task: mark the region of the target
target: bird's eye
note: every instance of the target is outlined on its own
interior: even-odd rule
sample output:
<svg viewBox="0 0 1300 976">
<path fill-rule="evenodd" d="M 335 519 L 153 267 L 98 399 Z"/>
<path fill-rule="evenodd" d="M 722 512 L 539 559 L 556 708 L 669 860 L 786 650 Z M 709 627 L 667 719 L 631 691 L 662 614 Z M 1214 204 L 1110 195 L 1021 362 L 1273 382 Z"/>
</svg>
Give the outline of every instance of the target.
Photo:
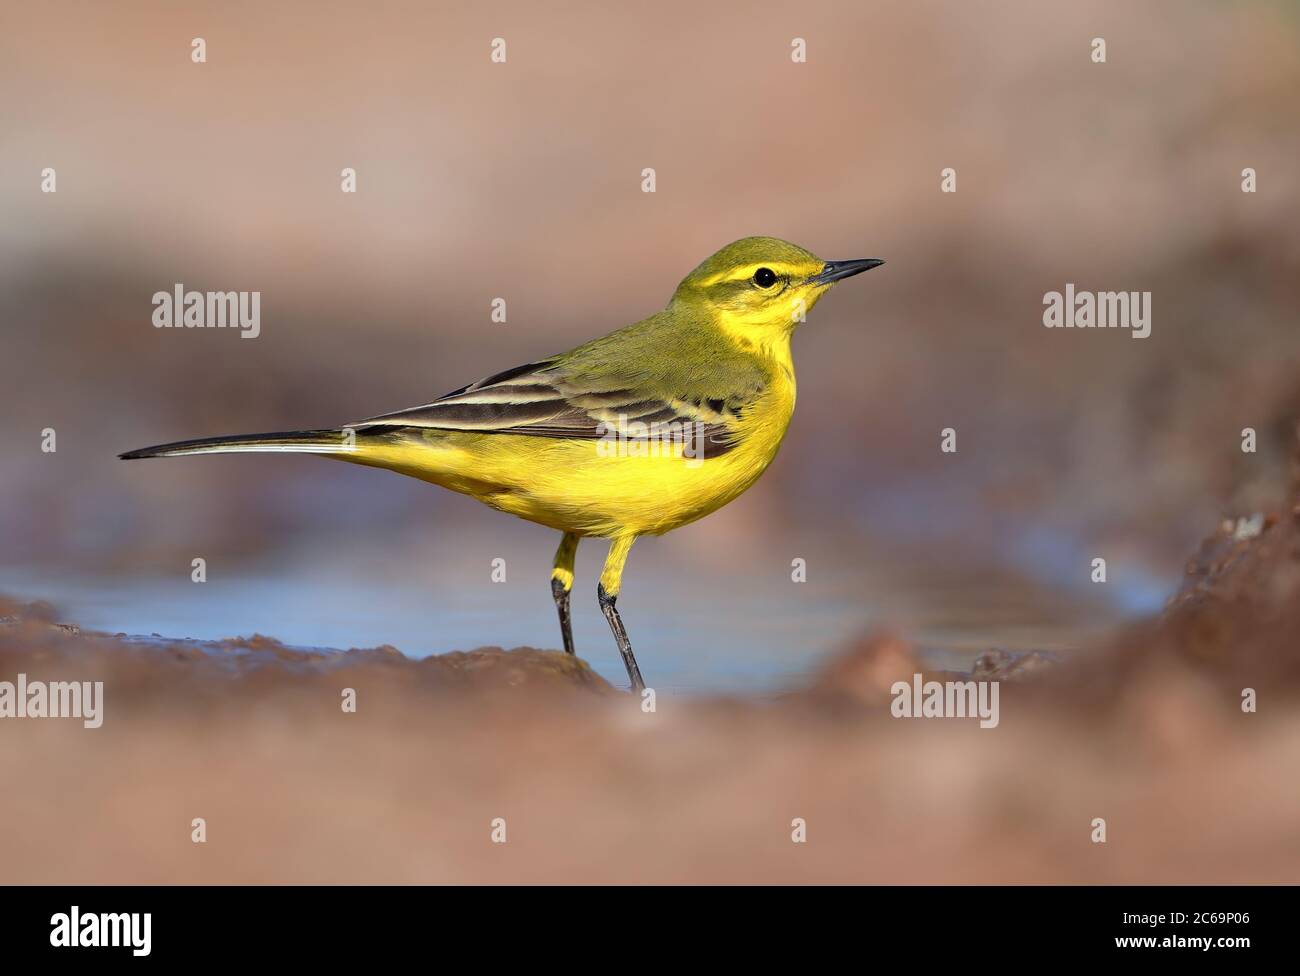
<svg viewBox="0 0 1300 976">
<path fill-rule="evenodd" d="M 757 270 L 753 276 L 753 281 L 758 287 L 766 289 L 774 285 L 777 279 L 777 275 L 770 268 L 762 267 Z"/>
</svg>

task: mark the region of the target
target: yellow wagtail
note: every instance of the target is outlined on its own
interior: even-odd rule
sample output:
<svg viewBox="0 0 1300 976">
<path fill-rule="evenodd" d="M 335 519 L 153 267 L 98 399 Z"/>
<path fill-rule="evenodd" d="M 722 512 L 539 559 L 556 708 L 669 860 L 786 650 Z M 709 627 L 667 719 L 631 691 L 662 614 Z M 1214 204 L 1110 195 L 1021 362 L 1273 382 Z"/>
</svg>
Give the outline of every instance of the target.
<svg viewBox="0 0 1300 976">
<path fill-rule="evenodd" d="M 310 453 L 391 470 L 468 494 L 490 506 L 563 532 L 551 578 L 566 652 L 574 652 L 568 607 L 578 540 L 591 535 L 612 541 L 598 585 L 598 601 L 615 637 L 635 691 L 645 687 L 616 605 L 626 558 L 637 536 L 661 534 L 707 515 L 746 491 L 774 459 L 792 416 L 796 389 L 789 339 L 804 315 L 835 282 L 883 264 L 877 258 L 826 263 L 800 247 L 774 238 L 750 237 L 731 243 L 703 262 L 680 283 L 666 308 L 641 321 L 553 357 L 501 372 L 449 393 L 434 402 L 333 429 L 243 435 L 176 442 L 122 454 L 124 459 L 230 452 Z"/>
</svg>

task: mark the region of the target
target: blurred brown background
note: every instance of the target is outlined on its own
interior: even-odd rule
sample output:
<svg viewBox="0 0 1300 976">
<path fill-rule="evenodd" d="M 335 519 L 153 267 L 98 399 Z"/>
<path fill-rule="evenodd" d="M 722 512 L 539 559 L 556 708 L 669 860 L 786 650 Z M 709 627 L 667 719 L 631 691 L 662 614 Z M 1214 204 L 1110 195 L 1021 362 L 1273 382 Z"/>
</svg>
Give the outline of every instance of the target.
<svg viewBox="0 0 1300 976">
<path fill-rule="evenodd" d="M 887 267 L 834 291 L 796 338 L 800 404 L 781 456 L 753 491 L 712 518 L 634 551 L 625 601 L 631 633 L 648 635 L 643 665 L 687 686 L 778 683 L 783 670 L 869 624 L 893 620 L 933 646 L 1073 647 L 1094 629 L 1161 605 L 1194 542 L 1223 515 L 1247 515 L 1273 500 L 1300 411 L 1298 280 L 1300 16 L 1286 3 L 950 3 L 499 4 L 477 10 L 461 4 L 4 3 L 0 44 L 0 434 L 0 588 L 65 604 L 83 624 L 211 638 L 263 628 L 287 639 L 341 646 L 391 642 L 414 654 L 477 643 L 555 643 L 547 580 L 552 535 L 421 483 L 306 458 L 201 458 L 125 465 L 117 452 L 190 436 L 332 425 L 417 403 L 494 371 L 560 350 L 657 310 L 693 264 L 731 239 L 754 233 L 786 237 L 827 258 L 884 257 Z M 1069 282 L 1081 289 L 1152 291 L 1153 335 L 1043 329 L 1041 296 Z M 150 296 L 179 282 L 198 290 L 261 290 L 262 335 L 152 328 Z M 621 671 L 592 600 L 579 600 L 579 649 L 610 677 Z M 602 545 L 581 551 L 579 592 L 591 591 Z M 188 569 L 196 554 L 209 560 L 210 589 L 195 596 Z M 1089 560 L 1101 554 L 1111 566 L 1106 588 L 1088 582 Z M 506 587 L 489 584 L 489 561 L 502 555 L 512 568 Z M 939 430 L 958 428 L 958 454 L 939 453 Z M 1242 427 L 1259 429 L 1259 454 L 1240 453 Z M 789 583 L 791 558 L 809 560 L 808 584 Z M 357 168 L 359 193 L 339 192 L 341 168 Z M 38 450 L 43 427 L 57 428 L 58 454 Z M 956 168 L 958 193 L 939 192 L 941 168 Z M 508 63 L 490 63 L 491 38 L 506 38 Z M 808 63 L 790 62 L 791 38 L 807 39 Z M 489 302 L 507 299 L 509 323 L 491 323 Z M 1241 169 L 1258 170 L 1258 193 L 1240 192 Z M 58 193 L 39 192 L 45 166 L 58 170 Z M 1089 60 L 1094 36 L 1107 39 L 1107 64 Z M 657 169 L 658 192 L 640 192 L 642 168 Z M 194 36 L 207 40 L 207 64 L 190 63 Z M 737 621 L 762 604 L 762 634 Z M 663 598 L 682 611 L 675 621 L 654 618 Z"/>
</svg>

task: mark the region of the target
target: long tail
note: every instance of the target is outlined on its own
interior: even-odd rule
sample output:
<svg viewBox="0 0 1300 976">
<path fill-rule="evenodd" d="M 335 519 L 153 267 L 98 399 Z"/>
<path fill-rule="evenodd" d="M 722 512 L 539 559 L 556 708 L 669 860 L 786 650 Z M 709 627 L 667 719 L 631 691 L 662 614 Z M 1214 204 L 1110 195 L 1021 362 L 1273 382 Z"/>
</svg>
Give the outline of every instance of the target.
<svg viewBox="0 0 1300 976">
<path fill-rule="evenodd" d="M 121 454 L 119 458 L 128 460 L 214 453 L 247 453 L 262 452 L 330 454 L 345 455 L 355 450 L 354 441 L 347 430 L 334 429 L 238 435 L 180 441 L 136 450 Z"/>
</svg>

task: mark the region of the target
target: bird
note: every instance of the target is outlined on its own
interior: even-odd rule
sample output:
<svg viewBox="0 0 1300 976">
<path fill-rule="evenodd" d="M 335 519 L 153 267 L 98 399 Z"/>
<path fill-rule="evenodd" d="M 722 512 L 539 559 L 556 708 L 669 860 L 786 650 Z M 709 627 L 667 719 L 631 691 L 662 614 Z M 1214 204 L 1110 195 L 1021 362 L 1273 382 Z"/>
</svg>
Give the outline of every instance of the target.
<svg viewBox="0 0 1300 976">
<path fill-rule="evenodd" d="M 582 538 L 608 539 L 609 549 L 597 586 L 597 597 L 636 694 L 646 688 L 617 605 L 629 551 L 638 537 L 659 535 L 707 516 L 749 489 L 773 461 L 789 427 L 797 395 L 790 339 L 807 314 L 835 283 L 884 264 L 879 258 L 825 261 L 801 247 L 773 237 L 755 236 L 733 241 L 703 261 L 681 280 L 666 307 L 644 319 L 562 353 L 499 372 L 429 402 L 334 428 L 213 437 L 168 443 L 120 454 L 124 460 L 205 454 L 267 452 L 312 454 L 393 471 L 469 495 L 494 508 L 563 533 L 552 566 L 551 586 L 566 654 L 575 654 L 570 611 L 576 551 Z"/>
</svg>

